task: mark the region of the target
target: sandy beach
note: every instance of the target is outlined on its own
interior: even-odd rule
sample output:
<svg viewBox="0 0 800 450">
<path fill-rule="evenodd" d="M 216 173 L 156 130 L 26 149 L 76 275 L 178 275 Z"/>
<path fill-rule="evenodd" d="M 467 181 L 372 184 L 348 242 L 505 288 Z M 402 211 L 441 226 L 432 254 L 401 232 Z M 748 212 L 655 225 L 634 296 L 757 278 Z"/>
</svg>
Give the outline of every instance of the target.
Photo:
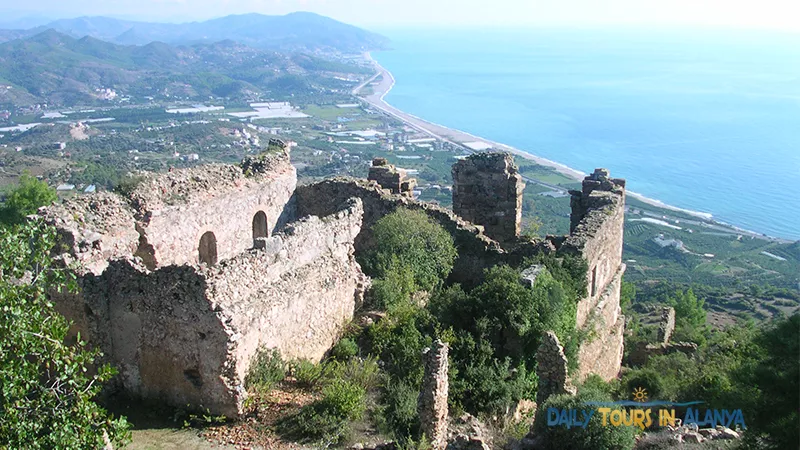
<svg viewBox="0 0 800 450">
<path fill-rule="evenodd" d="M 394 117 L 412 127 L 435 138 L 461 145 L 478 142 L 487 144 L 494 148 L 510 152 L 544 166 L 550 167 L 562 174 L 577 181 L 581 181 L 586 175 L 585 173 L 549 159 L 543 158 L 504 144 L 430 122 L 396 108 L 385 101 L 386 96 L 394 86 L 395 80 L 392 74 L 378 63 L 368 52 L 363 56 L 370 61 L 377 71 L 376 75 L 353 90 L 353 94 L 357 95 L 372 106 Z M 713 214 L 689 210 L 666 204 L 658 200 L 652 199 L 628 190 L 628 195 L 655 207 L 688 214 L 704 220 L 713 221 Z M 365 96 L 359 95 L 361 90 L 377 78 L 382 76 L 381 81 L 373 86 L 373 93 Z M 740 230 L 746 233 L 756 235 L 761 233 Z"/>
</svg>

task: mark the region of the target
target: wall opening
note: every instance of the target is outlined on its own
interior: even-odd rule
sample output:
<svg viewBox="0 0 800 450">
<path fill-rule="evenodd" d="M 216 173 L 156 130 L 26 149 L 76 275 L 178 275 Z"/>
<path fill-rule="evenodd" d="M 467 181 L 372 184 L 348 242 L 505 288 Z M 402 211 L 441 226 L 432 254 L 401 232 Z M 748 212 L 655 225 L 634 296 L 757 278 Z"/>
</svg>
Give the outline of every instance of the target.
<svg viewBox="0 0 800 450">
<path fill-rule="evenodd" d="M 198 249 L 199 253 L 199 262 L 210 266 L 217 263 L 217 242 L 214 233 L 209 231 L 203 234 L 201 237 Z"/>
<path fill-rule="evenodd" d="M 252 225 L 252 231 L 253 235 L 254 247 L 258 247 L 257 242 L 258 238 L 265 238 L 269 236 L 267 217 L 263 211 L 258 211 L 253 218 Z"/>
<path fill-rule="evenodd" d="M 596 266 L 592 269 L 591 278 L 591 297 L 595 297 L 597 290 L 597 266 Z"/>
</svg>

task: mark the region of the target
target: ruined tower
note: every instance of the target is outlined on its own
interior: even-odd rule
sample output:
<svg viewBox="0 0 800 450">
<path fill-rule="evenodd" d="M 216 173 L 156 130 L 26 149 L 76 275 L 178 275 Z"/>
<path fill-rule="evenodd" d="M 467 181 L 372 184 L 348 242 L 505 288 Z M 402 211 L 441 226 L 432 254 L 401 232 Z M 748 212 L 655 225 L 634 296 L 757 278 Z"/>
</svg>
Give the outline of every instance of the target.
<svg viewBox="0 0 800 450">
<path fill-rule="evenodd" d="M 413 197 L 413 190 L 416 185 L 416 180 L 412 178 L 407 178 L 407 172 L 403 169 L 399 169 L 392 165 L 384 158 L 377 157 L 373 159 L 372 165 L 369 171 L 368 180 L 377 182 L 383 189 L 388 189 L 394 194 L 399 194 L 408 197 Z"/>
<path fill-rule="evenodd" d="M 448 392 L 449 388 L 448 373 L 448 345 L 437 339 L 432 346 L 423 352 L 424 368 L 423 385 L 420 394 L 418 403 L 421 431 L 429 440 L 432 449 L 439 450 L 444 449 L 447 444 L 448 410 Z"/>
<path fill-rule="evenodd" d="M 625 192 L 625 180 L 611 178 L 607 169 L 597 169 L 583 180 L 581 191 L 570 191 L 572 208 L 570 234 L 559 251 L 581 255 L 588 263 L 587 284 L 587 296 L 577 304 L 577 327 L 593 334 L 595 338 L 582 344 L 579 354 L 580 371 L 577 378 L 580 382 L 589 374 L 594 373 L 607 380 L 616 377 L 621 367 L 623 348 L 624 317 L 621 313 L 620 302 L 621 279 L 626 267 L 622 260 Z"/>
<path fill-rule="evenodd" d="M 525 184 L 510 153 L 493 153 L 476 153 L 456 163 L 452 169 L 453 183 L 453 211 L 465 220 L 483 226 L 486 235 L 500 242 L 509 242 L 521 234 L 522 196 Z"/>
</svg>

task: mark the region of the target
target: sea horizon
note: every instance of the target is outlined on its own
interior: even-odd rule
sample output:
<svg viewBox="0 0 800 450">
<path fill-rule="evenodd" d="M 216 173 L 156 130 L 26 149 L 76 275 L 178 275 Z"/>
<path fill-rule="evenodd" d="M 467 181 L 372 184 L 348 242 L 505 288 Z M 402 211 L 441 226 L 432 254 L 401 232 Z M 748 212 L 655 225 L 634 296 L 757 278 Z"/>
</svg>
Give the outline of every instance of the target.
<svg viewBox="0 0 800 450">
<path fill-rule="evenodd" d="M 371 53 L 372 57 L 392 74 L 396 84 L 384 96 L 387 103 L 422 120 L 467 133 L 487 142 L 503 145 L 582 173 L 589 173 L 596 167 L 610 168 L 612 175 L 627 179 L 630 193 L 658 206 L 699 215 L 742 230 L 789 240 L 800 240 L 800 205 L 784 201 L 784 190 L 800 182 L 800 155 L 791 149 L 800 147 L 800 127 L 791 128 L 790 123 L 800 123 L 800 77 L 791 68 L 800 69 L 800 49 L 787 40 L 765 52 L 759 47 L 780 34 L 758 33 L 756 41 L 741 36 L 732 49 L 703 33 L 707 48 L 682 53 L 697 35 L 671 36 L 660 31 L 633 43 L 619 40 L 626 32 L 579 32 L 554 29 L 496 35 L 462 34 L 451 30 L 388 34 L 395 49 Z"/>
</svg>

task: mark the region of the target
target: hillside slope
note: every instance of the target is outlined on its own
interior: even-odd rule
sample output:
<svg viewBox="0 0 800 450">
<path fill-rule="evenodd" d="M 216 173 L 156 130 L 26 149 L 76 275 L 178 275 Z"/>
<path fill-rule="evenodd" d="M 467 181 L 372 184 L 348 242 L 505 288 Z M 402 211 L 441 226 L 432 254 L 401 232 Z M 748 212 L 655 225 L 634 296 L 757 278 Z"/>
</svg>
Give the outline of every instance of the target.
<svg viewBox="0 0 800 450">
<path fill-rule="evenodd" d="M 196 44 L 189 46 L 174 46 L 156 41 L 142 46 L 112 44 L 92 37 L 76 39 L 53 30 L 48 30 L 29 38 L 0 44 L 0 82 L 12 85 L 18 94 L 22 92 L 28 94 L 29 101 L 44 102 L 55 105 L 90 104 L 100 98 L 99 88 L 114 89 L 119 95 L 136 96 L 167 96 L 194 99 L 206 99 L 210 96 L 247 99 L 265 93 L 280 95 L 285 78 L 293 79 L 303 75 L 305 90 L 325 89 L 335 85 L 334 73 L 359 73 L 367 70 L 357 66 L 329 61 L 307 54 L 285 54 L 274 51 L 254 48 L 228 40 L 207 44 Z"/>
<path fill-rule="evenodd" d="M 270 16 L 258 14 L 233 15 L 201 22 L 174 24 L 127 21 L 105 17 L 86 17 L 58 20 L 32 30 L 0 30 L 0 41 L 32 35 L 51 28 L 75 38 L 90 37 L 124 45 L 143 45 L 155 41 L 177 44 L 209 43 L 224 40 L 231 40 L 254 47 L 287 51 L 315 51 L 320 50 L 353 53 L 382 49 L 388 45 L 388 38 L 314 13 L 298 12 L 280 16 Z"/>
</svg>

